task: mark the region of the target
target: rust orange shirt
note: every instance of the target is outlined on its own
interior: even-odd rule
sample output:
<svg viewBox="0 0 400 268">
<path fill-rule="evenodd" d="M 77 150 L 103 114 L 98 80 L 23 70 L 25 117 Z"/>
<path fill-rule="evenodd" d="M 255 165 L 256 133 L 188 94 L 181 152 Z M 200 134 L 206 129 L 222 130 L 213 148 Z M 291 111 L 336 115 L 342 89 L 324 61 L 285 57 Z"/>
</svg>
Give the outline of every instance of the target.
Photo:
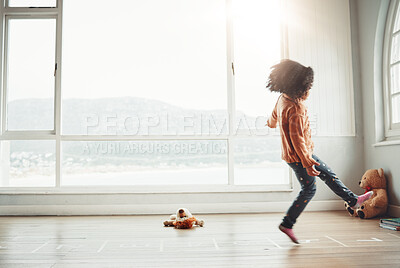
<svg viewBox="0 0 400 268">
<path fill-rule="evenodd" d="M 307 113 L 307 109 L 303 101 L 295 101 L 285 94 L 281 94 L 276 104 L 271 116 L 268 120 L 267 125 L 271 128 L 276 128 L 278 123 L 279 124 L 282 143 L 282 159 L 288 163 L 301 162 L 304 167 L 308 167 L 313 165 L 312 154 L 314 145 L 311 139 L 311 134 L 309 121 Z"/>
</svg>

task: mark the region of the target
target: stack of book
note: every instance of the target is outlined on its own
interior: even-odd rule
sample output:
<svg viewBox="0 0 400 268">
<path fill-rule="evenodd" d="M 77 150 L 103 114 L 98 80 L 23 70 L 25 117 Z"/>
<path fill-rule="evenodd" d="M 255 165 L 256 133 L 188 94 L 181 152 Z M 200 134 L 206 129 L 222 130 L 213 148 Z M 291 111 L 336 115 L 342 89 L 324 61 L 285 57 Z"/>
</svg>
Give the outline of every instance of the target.
<svg viewBox="0 0 400 268">
<path fill-rule="evenodd" d="M 380 222 L 380 227 L 392 230 L 399 231 L 400 229 L 400 218 L 390 218 L 386 219 L 381 219 Z"/>
</svg>

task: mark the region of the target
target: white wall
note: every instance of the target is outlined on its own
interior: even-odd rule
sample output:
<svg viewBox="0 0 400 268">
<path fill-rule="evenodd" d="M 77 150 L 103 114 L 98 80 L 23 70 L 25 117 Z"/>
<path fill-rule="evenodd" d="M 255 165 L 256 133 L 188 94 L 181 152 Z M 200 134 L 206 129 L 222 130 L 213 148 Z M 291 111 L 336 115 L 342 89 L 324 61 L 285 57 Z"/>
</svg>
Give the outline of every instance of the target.
<svg viewBox="0 0 400 268">
<path fill-rule="evenodd" d="M 353 72 L 352 74 L 350 11 L 348 0 L 287 0 L 287 9 L 288 17 L 287 22 L 288 50 L 289 58 L 299 62 L 314 69 L 314 81 L 311 95 L 309 99 L 309 114 L 316 122 L 314 127 L 316 135 L 329 136 L 355 136 L 354 117 Z"/>
<path fill-rule="evenodd" d="M 355 66 L 357 70 L 362 90 L 362 100 L 364 128 L 364 146 L 365 150 L 364 159 L 366 169 L 375 168 L 384 168 L 388 182 L 389 203 L 392 205 L 390 213 L 400 217 L 400 144 L 377 147 L 372 145 L 381 140 L 383 131 L 382 109 L 383 105 L 382 101 L 382 71 L 381 67 L 383 43 L 383 36 L 386 20 L 386 16 L 390 0 L 355 0 L 351 2 L 351 10 L 358 18 L 352 21 L 353 26 L 358 29 L 358 34 L 352 38 L 358 38 L 358 44 L 353 52 L 358 53 L 359 60 Z"/>
</svg>

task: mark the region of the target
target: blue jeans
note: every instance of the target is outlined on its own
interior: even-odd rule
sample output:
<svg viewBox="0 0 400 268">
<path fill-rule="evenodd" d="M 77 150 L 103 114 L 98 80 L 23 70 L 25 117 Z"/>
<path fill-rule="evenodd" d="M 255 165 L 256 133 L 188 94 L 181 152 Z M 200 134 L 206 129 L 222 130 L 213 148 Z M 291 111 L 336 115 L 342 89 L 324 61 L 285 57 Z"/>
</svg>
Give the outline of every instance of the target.
<svg viewBox="0 0 400 268">
<path fill-rule="evenodd" d="M 314 176 L 308 176 L 306 169 L 302 166 L 301 162 L 296 162 L 292 163 L 287 163 L 293 170 L 301 186 L 301 190 L 297 197 L 292 204 L 288 210 L 285 217 L 283 219 L 282 225 L 287 228 L 292 228 L 296 221 L 296 220 L 309 202 L 315 194 L 316 190 L 316 180 Z M 314 168 L 321 173 L 318 176 L 334 193 L 340 197 L 345 201 L 351 206 L 356 205 L 357 199 L 358 196 L 351 191 L 337 178 L 335 173 L 321 160 L 316 156 L 312 155 L 313 159 L 317 161 L 321 165 Z"/>
</svg>

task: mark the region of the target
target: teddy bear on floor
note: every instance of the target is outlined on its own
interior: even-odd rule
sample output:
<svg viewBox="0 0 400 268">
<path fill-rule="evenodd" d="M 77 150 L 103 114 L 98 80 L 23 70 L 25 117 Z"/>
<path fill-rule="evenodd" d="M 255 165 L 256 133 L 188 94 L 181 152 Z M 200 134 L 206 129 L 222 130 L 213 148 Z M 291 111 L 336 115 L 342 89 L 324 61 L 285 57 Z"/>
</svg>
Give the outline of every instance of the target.
<svg viewBox="0 0 400 268">
<path fill-rule="evenodd" d="M 358 216 L 363 219 L 372 218 L 380 215 L 384 215 L 386 212 L 388 204 L 388 200 L 386 188 L 386 179 L 382 168 L 378 169 L 371 169 L 366 171 L 359 183 L 360 187 L 366 190 L 366 192 L 373 190 L 373 194 L 371 198 L 363 203 L 359 208 L 355 210 L 349 206 L 347 202 L 345 202 L 345 206 L 350 215 L 356 217 Z"/>
<path fill-rule="evenodd" d="M 168 226 L 173 226 L 178 229 L 189 229 L 196 225 L 203 227 L 204 225 L 204 221 L 202 220 L 198 220 L 190 213 L 188 209 L 184 208 L 179 208 L 176 213 L 177 214 L 173 214 L 170 216 L 170 220 L 166 221 L 164 221 L 164 225 L 167 227 Z"/>
</svg>

